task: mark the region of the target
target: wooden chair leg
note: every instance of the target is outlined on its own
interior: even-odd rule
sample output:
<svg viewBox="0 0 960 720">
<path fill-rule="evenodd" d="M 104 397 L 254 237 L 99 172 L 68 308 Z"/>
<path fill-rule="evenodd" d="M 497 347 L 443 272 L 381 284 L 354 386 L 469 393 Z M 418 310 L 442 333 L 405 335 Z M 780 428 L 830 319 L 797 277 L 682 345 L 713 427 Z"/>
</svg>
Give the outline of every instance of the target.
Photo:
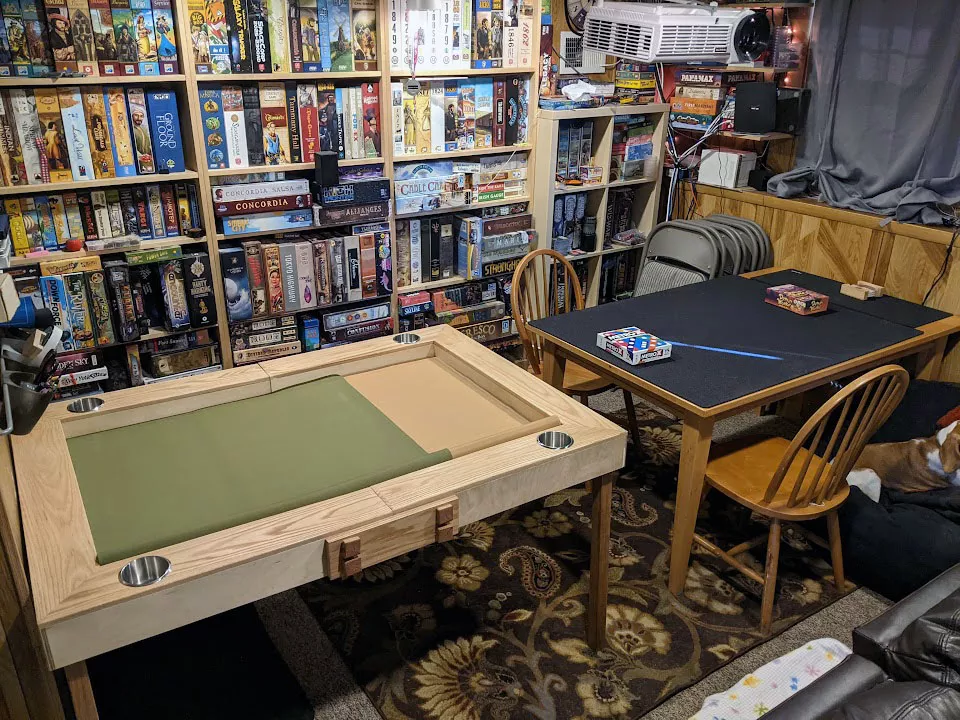
<svg viewBox="0 0 960 720">
<path fill-rule="evenodd" d="M 586 394 L 580 394 L 580 402 L 584 405 L 589 407 L 589 396 Z"/>
<path fill-rule="evenodd" d="M 64 668 L 75 713 L 77 720 L 100 720 L 97 708 L 85 662 L 81 661 Z"/>
<path fill-rule="evenodd" d="M 833 511 L 827 515 L 828 535 L 836 588 L 839 593 L 845 592 L 845 582 L 841 541 L 838 516 L 838 511 Z"/>
<path fill-rule="evenodd" d="M 772 519 L 770 524 L 761 608 L 761 633 L 765 635 L 769 633 L 772 623 L 773 611 L 776 594 L 776 586 L 781 534 L 781 521 L 777 519 Z"/>
<path fill-rule="evenodd" d="M 635 449 L 639 448 L 639 430 L 636 412 L 631 391 L 627 389 L 623 389 L 624 401 L 627 415 L 630 434 Z"/>
</svg>

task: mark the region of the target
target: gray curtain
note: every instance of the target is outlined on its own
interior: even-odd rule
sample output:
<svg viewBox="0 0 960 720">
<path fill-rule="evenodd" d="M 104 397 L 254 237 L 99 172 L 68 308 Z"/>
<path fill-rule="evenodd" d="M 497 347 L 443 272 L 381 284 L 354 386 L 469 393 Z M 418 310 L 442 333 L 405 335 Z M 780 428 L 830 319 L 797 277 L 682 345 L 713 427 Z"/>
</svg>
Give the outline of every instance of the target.
<svg viewBox="0 0 960 720">
<path fill-rule="evenodd" d="M 891 216 L 900 221 L 939 224 L 942 218 L 932 205 L 940 201 L 952 205 L 960 202 L 960 0 L 818 0 L 816 5 L 808 83 L 813 93 L 805 134 L 799 151 L 796 169 L 772 178 L 767 189 L 781 197 L 814 193 L 830 205 Z"/>
</svg>

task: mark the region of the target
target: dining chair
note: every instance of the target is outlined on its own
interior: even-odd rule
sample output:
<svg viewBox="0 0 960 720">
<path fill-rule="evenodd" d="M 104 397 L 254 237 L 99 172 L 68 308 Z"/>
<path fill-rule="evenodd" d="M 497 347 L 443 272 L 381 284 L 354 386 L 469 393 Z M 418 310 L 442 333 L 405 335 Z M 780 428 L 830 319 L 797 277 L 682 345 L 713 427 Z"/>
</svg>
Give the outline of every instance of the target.
<svg viewBox="0 0 960 720">
<path fill-rule="evenodd" d="M 538 249 L 527 254 L 515 269 L 512 284 L 512 314 L 532 373 L 542 378 L 543 352 L 540 339 L 527 331 L 527 324 L 532 321 L 585 308 L 584 293 L 572 263 L 560 253 L 551 249 Z M 566 361 L 562 389 L 568 394 L 577 397 L 587 406 L 589 397 L 611 389 L 614 383 L 571 361 Z M 624 388 L 623 393 L 629 428 L 635 447 L 639 449 L 639 431 L 632 394 Z"/>
<path fill-rule="evenodd" d="M 826 516 L 829 543 L 806 532 L 809 539 L 830 550 L 835 583 L 839 593 L 844 591 L 844 572 L 837 511 L 850 494 L 846 477 L 868 441 L 901 401 L 909 382 L 908 372 L 899 366 L 888 365 L 866 373 L 829 398 L 800 429 L 792 441 L 777 437 L 750 437 L 716 446 L 712 451 L 705 472 L 705 493 L 713 487 L 741 505 L 770 520 L 769 533 L 725 551 L 695 532 L 694 542 L 762 586 L 761 633 L 767 634 L 771 627 L 776 586 L 782 523 L 809 521 Z M 768 543 L 763 577 L 736 557 L 764 543 Z"/>
</svg>

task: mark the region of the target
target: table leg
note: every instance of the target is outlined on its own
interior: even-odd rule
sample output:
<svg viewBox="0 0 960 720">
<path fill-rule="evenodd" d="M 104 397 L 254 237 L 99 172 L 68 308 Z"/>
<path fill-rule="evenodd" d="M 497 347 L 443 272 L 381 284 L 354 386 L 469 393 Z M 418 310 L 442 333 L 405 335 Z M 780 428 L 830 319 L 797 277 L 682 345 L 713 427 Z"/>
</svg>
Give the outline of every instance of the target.
<svg viewBox="0 0 960 720">
<path fill-rule="evenodd" d="M 595 479 L 591 482 L 592 506 L 592 526 L 589 586 L 589 605 L 587 615 L 587 642 L 592 649 L 599 650 L 606 645 L 606 611 L 608 595 L 608 576 L 611 518 L 612 490 L 618 473 L 610 473 Z"/>
<path fill-rule="evenodd" d="M 923 351 L 918 353 L 916 361 L 916 378 L 918 379 L 934 381 L 939 380 L 942 364 L 947 342 L 947 338 L 943 337 L 934 342 Z"/>
<path fill-rule="evenodd" d="M 557 389 L 563 391 L 563 382 L 566 360 L 557 351 L 557 347 L 548 341 L 544 341 L 542 349 L 542 357 L 541 361 L 542 379 Z"/>
<path fill-rule="evenodd" d="M 704 474 L 708 459 L 714 422 L 712 418 L 689 417 L 684 419 L 682 434 L 681 451 L 669 575 L 669 590 L 676 595 L 680 595 L 684 588 L 704 480 Z"/>
<path fill-rule="evenodd" d="M 75 713 L 77 720 L 100 720 L 86 665 L 84 661 L 80 661 L 64 668 Z"/>
</svg>

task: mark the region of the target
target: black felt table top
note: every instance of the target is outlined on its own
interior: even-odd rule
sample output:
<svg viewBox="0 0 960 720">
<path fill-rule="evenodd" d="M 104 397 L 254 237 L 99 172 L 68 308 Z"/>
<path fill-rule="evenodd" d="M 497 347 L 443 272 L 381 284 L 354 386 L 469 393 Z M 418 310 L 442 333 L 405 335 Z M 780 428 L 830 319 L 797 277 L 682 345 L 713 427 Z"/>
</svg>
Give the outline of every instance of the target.
<svg viewBox="0 0 960 720">
<path fill-rule="evenodd" d="M 840 294 L 841 282 L 793 269 L 789 269 L 752 278 L 767 286 L 792 284 L 830 296 L 830 306 L 841 306 L 899 324 L 915 328 L 948 317 L 949 313 L 893 297 L 885 296 L 862 301 Z"/>
<path fill-rule="evenodd" d="M 740 277 L 726 277 L 536 321 L 530 325 L 703 408 L 709 408 L 881 349 L 921 334 L 919 330 L 832 304 L 828 312 L 804 317 L 764 302 L 767 285 Z M 597 333 L 634 325 L 675 344 L 670 359 L 632 366 L 596 346 Z M 717 348 L 749 355 L 717 352 Z"/>
</svg>

